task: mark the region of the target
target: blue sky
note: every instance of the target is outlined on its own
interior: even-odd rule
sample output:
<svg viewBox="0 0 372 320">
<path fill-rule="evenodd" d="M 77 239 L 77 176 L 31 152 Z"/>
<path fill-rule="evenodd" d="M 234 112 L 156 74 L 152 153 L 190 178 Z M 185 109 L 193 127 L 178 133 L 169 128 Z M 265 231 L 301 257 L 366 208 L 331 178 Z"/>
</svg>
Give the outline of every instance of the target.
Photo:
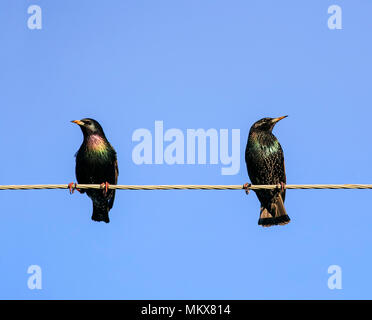
<svg viewBox="0 0 372 320">
<path fill-rule="evenodd" d="M 4 0 L 0 6 L 0 57 L 1 155 L 0 184 L 31 184 L 68 183 L 74 180 L 74 155 L 82 141 L 82 133 L 70 120 L 91 117 L 99 121 L 118 154 L 121 184 L 242 184 L 248 181 L 244 160 L 244 149 L 250 126 L 261 117 L 290 115 L 273 130 L 284 148 L 288 184 L 338 183 L 372 183 L 371 120 L 371 51 L 372 3 L 366 0 L 342 1 L 309 0 L 305 1 L 139 0 L 84 1 Z M 253 192 L 247 197 L 243 191 L 119 191 L 108 225 L 91 221 L 91 201 L 84 195 L 71 195 L 65 190 L 1 191 L 0 256 L 0 299 L 366 299 L 370 299 L 372 280 L 368 272 L 371 268 L 371 190 L 291 190 L 287 192 L 286 209 L 292 220 L 288 226 L 263 229 L 258 226 L 259 203 Z M 235 175 L 221 175 L 221 164 L 171 165 L 137 165 L 132 161 L 133 132 L 141 127 L 153 131 L 156 120 L 163 121 L 165 130 L 175 127 L 185 133 L 189 129 L 240 129 L 240 171 Z M 342 7 L 342 30 L 328 30 L 328 7 L 334 3 Z M 32 3 L 42 8 L 42 30 L 29 30 L 27 9 Z M 29 265 L 39 265 L 42 270 L 42 290 L 30 290 L 27 285 Z M 329 265 L 339 265 L 342 270 L 342 290 L 330 290 L 327 285 Z"/>
</svg>

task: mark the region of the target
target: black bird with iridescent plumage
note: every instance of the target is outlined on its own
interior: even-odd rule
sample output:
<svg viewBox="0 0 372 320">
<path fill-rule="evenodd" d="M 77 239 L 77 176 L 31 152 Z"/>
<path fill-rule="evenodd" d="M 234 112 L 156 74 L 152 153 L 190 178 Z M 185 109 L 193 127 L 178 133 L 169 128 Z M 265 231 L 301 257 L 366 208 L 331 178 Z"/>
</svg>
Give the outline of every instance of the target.
<svg viewBox="0 0 372 320">
<path fill-rule="evenodd" d="M 117 184 L 118 172 L 118 166 L 116 152 L 107 139 L 101 126 L 96 120 L 88 118 L 71 121 L 80 126 L 83 133 L 84 140 L 80 148 L 76 154 L 76 176 L 78 184 L 100 184 L 105 185 L 104 190 L 95 189 L 77 190 L 82 193 L 86 192 L 93 202 L 93 209 L 92 220 L 99 221 L 109 222 L 109 212 L 113 205 L 115 197 L 115 190 L 108 189 L 109 184 Z M 73 183 L 69 185 L 70 191 L 74 191 Z"/>
<path fill-rule="evenodd" d="M 286 177 L 283 150 L 278 140 L 272 133 L 275 124 L 287 116 L 276 118 L 264 118 L 254 123 L 251 128 L 249 134 L 245 152 L 245 159 L 249 177 L 253 185 L 281 185 L 282 189 L 264 190 L 254 190 L 261 204 L 260 215 L 258 224 L 267 227 L 275 225 L 284 225 L 289 223 L 290 219 L 286 212 L 284 205 L 285 197 L 285 189 Z"/>
</svg>

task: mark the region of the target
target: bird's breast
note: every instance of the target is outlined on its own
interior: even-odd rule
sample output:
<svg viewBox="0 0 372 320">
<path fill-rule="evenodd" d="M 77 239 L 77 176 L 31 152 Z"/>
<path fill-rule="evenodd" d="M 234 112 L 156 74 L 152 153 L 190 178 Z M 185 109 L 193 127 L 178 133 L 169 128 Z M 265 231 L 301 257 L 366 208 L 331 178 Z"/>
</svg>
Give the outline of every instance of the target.
<svg viewBox="0 0 372 320">
<path fill-rule="evenodd" d="M 279 144 L 278 141 L 275 141 L 273 144 L 262 146 L 261 147 L 262 152 L 266 155 L 270 155 L 278 152 L 279 148 Z"/>
<path fill-rule="evenodd" d="M 87 140 L 87 149 L 90 151 L 100 153 L 104 152 L 107 148 L 107 145 L 105 139 L 98 135 L 91 135 Z"/>
<path fill-rule="evenodd" d="M 277 152 L 280 150 L 280 145 L 277 139 L 274 138 L 270 136 L 264 136 L 262 137 L 252 137 L 248 142 L 247 148 L 249 153 L 262 156 L 268 156 Z"/>
</svg>

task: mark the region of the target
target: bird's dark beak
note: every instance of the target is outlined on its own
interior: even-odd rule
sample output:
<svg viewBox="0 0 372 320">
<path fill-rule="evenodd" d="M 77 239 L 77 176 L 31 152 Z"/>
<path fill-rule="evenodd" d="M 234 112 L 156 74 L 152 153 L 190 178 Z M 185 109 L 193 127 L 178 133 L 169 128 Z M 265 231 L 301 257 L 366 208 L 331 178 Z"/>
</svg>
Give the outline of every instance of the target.
<svg viewBox="0 0 372 320">
<path fill-rule="evenodd" d="M 71 122 L 76 124 L 80 126 L 83 126 L 84 124 L 85 123 L 79 120 L 75 120 L 71 121 Z"/>
<path fill-rule="evenodd" d="M 274 118 L 272 121 L 274 124 L 283 119 L 289 116 L 287 114 L 286 116 L 278 117 L 279 118 Z"/>
</svg>

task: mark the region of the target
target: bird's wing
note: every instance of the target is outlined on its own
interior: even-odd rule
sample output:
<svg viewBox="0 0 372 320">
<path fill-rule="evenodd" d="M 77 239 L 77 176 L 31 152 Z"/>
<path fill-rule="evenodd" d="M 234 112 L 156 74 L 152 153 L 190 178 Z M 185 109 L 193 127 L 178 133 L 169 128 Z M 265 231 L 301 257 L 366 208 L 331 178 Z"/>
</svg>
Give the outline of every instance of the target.
<svg viewBox="0 0 372 320">
<path fill-rule="evenodd" d="M 81 184 L 84 183 L 89 183 L 88 176 L 86 169 L 87 169 L 84 163 L 83 158 L 81 155 L 81 153 L 80 148 L 76 154 L 75 153 L 76 160 L 76 164 L 75 171 L 77 182 Z"/>
<path fill-rule="evenodd" d="M 118 162 L 117 159 L 115 159 L 114 164 L 115 177 L 114 178 L 115 184 L 117 184 L 119 172 L 118 166 Z M 109 209 L 112 209 L 114 202 L 115 198 L 116 190 L 113 190 L 110 197 L 109 202 L 108 200 Z"/>
<path fill-rule="evenodd" d="M 115 167 L 115 184 L 117 184 L 119 172 L 118 165 L 118 163 L 117 158 L 114 163 Z"/>
<path fill-rule="evenodd" d="M 284 182 L 282 183 L 286 184 L 286 176 L 285 163 L 283 151 L 281 147 L 280 148 L 280 157 L 281 155 L 280 166 L 281 170 L 280 171 L 280 182 Z M 285 200 L 286 192 L 285 188 L 281 193 L 281 196 L 284 203 Z"/>
</svg>

